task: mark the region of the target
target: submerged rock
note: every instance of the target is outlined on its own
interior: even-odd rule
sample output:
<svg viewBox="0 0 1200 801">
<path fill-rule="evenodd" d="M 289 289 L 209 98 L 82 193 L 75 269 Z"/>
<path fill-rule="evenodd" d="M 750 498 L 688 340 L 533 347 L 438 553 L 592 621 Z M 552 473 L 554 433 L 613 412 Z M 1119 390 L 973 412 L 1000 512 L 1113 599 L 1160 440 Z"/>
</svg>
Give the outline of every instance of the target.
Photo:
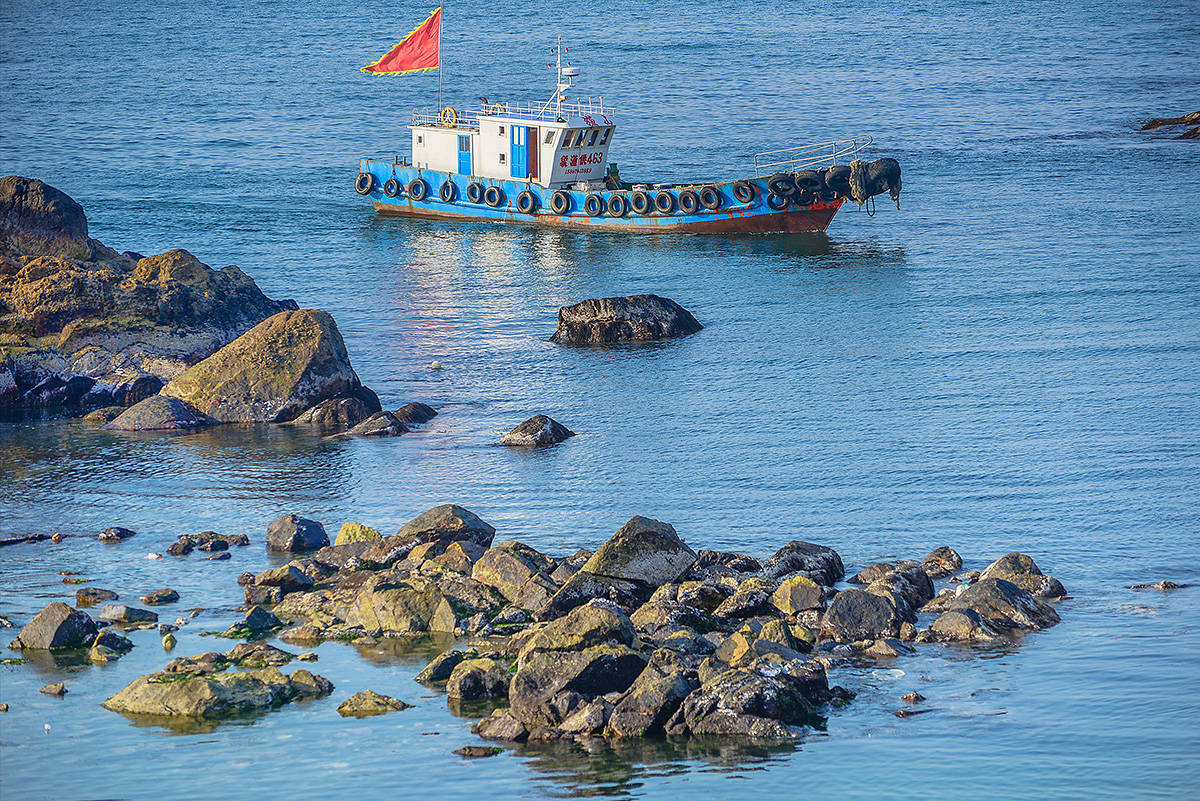
<svg viewBox="0 0 1200 801">
<path fill-rule="evenodd" d="M 1135 584 L 1130 586 L 1130 589 L 1136 590 L 1151 589 L 1162 591 L 1167 591 L 1181 589 L 1189 585 L 1182 585 L 1165 579 L 1153 584 Z"/>
<path fill-rule="evenodd" d="M 410 708 L 413 706 L 395 698 L 380 694 L 372 690 L 366 690 L 354 694 L 340 705 L 337 709 L 338 713 L 344 717 L 365 717 L 378 715 L 393 711 L 399 711 Z"/>
<path fill-rule="evenodd" d="M 1015 584 L 1038 598 L 1057 598 L 1067 595 L 1066 589 L 1057 579 L 1043 574 L 1031 557 L 1020 553 L 1009 553 L 992 563 L 981 572 L 980 579 L 996 578 L 1005 580 Z"/>
<path fill-rule="evenodd" d="M 334 686 L 325 678 L 300 669 L 287 676 L 273 666 L 254 671 L 192 675 L 173 673 L 154 673 L 142 676 L 102 703 L 105 708 L 127 714 L 166 717 L 190 717 L 209 718 L 272 708 L 294 700 L 328 695 Z"/>
<path fill-rule="evenodd" d="M 501 439 L 501 444 L 518 447 L 544 447 L 554 445 L 562 442 L 575 435 L 572 431 L 546 415 L 536 415 L 522 423 L 510 431 Z"/>
<path fill-rule="evenodd" d="M 425 404 L 417 402 L 412 402 L 393 412 L 393 416 L 402 423 L 408 425 L 419 425 L 428 422 L 439 413 L 431 407 Z"/>
<path fill-rule="evenodd" d="M 346 432 L 346 436 L 357 437 L 378 437 L 397 436 L 409 431 L 408 427 L 402 423 L 389 412 L 379 411 L 351 428 Z"/>
<path fill-rule="evenodd" d="M 364 388 L 351 395 L 327 399 L 306 410 L 286 424 L 290 426 L 306 427 L 323 434 L 334 434 L 343 432 L 356 426 L 382 410 L 378 398 L 373 391 Z"/>
<path fill-rule="evenodd" d="M 179 594 L 176 590 L 169 588 L 164 588 L 147 593 L 141 596 L 141 601 L 148 605 L 160 605 L 177 602 L 180 598 Z"/>
<path fill-rule="evenodd" d="M 341 396 L 354 396 L 361 388 L 360 380 L 350 364 L 343 340 L 332 317 L 321 310 L 307 309 L 281 312 L 270 317 L 171 381 L 162 391 L 163 396 L 178 398 L 219 422 L 283 422 L 291 420 L 322 401 Z"/>
<path fill-rule="evenodd" d="M 181 400 L 160 395 L 155 395 L 142 401 L 127 409 L 110 423 L 102 426 L 107 429 L 127 431 L 144 431 L 200 428 L 216 424 L 215 420 L 200 412 Z"/>
<path fill-rule="evenodd" d="M 122 604 L 107 604 L 101 607 L 98 617 L 101 621 L 126 624 L 147 623 L 153 623 L 158 621 L 158 616 L 155 612 Z"/>
<path fill-rule="evenodd" d="M 50 650 L 87 647 L 93 641 L 98 631 L 95 623 L 87 613 L 76 610 L 61 602 L 53 602 L 36 615 L 22 630 L 12 644 L 15 649 L 43 649 Z"/>
<path fill-rule="evenodd" d="M 99 542 L 112 543 L 120 542 L 131 537 L 136 536 L 135 532 L 129 529 L 121 527 L 111 527 L 101 532 L 97 538 Z"/>
<path fill-rule="evenodd" d="M 559 309 L 558 328 L 551 340 L 560 344 L 583 345 L 608 344 L 623 342 L 655 340 L 691 334 L 700 331 L 703 326 L 683 307 L 669 299 L 650 294 L 632 296 L 592 299 Z"/>
<path fill-rule="evenodd" d="M 1010 633 L 1047 628 L 1058 623 L 1060 619 L 1054 608 L 1013 583 L 998 578 L 982 578 L 959 593 L 951 593 L 936 599 L 926 606 L 923 611 L 939 611 L 944 613 L 959 612 L 968 613 L 969 623 L 957 617 L 934 623 L 934 630 L 948 636 L 958 633 L 968 633 L 970 639 L 980 639 L 975 624 L 985 624 L 992 631 Z M 991 633 L 983 629 L 985 635 Z"/>
</svg>

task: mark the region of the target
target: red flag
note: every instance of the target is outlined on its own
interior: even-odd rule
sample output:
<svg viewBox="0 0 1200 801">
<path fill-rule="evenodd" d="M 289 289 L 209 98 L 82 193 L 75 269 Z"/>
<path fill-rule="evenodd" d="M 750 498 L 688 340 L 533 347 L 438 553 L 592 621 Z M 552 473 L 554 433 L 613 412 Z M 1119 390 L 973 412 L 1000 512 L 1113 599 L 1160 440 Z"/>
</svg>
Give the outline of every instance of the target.
<svg viewBox="0 0 1200 801">
<path fill-rule="evenodd" d="M 440 41 L 441 7 L 437 7 L 426 19 L 376 62 L 370 63 L 359 69 L 365 73 L 379 75 L 399 75 L 439 68 L 440 64 Z"/>
</svg>

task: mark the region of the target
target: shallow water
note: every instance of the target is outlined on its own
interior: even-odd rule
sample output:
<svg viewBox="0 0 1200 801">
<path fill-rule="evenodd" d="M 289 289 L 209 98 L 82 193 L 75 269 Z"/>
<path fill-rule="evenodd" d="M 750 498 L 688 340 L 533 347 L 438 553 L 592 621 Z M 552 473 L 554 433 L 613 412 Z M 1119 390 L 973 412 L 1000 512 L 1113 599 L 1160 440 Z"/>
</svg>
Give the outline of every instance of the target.
<svg viewBox="0 0 1200 801">
<path fill-rule="evenodd" d="M 166 585 L 206 612 L 179 633 L 178 655 L 216 648 L 198 633 L 227 626 L 240 599 L 235 575 L 265 566 L 264 525 L 282 511 L 392 530 L 436 502 L 459 501 L 512 537 L 557 554 L 598 544 L 634 513 L 671 521 L 690 544 L 767 555 L 793 537 L 834 545 L 851 568 L 951 543 L 975 569 L 1011 549 L 1026 551 L 1070 589 L 1059 626 L 992 653 L 933 646 L 897 663 L 898 679 L 867 665 L 832 675 L 860 697 L 793 748 L 657 743 L 511 749 L 494 759 L 465 762 L 449 751 L 477 741 L 439 695 L 411 682 L 430 649 L 365 651 L 339 642 L 321 645 L 315 669 L 338 685 L 332 697 L 194 733 L 136 725 L 97 703 L 165 659 L 152 632 L 134 632 L 137 649 L 114 665 L 77 670 L 40 661 L 0 668 L 0 794 L 5 798 L 244 798 L 285 793 L 476 797 L 483 787 L 509 797 L 775 795 L 801 787 L 816 797 L 905 797 L 929 791 L 992 797 L 1170 798 L 1199 781 L 1200 591 L 1129 592 L 1131 582 L 1200 583 L 1200 155 L 1195 143 L 1130 132 L 1141 118 L 1196 110 L 1197 3 L 909 3 L 880 5 L 662 2 L 590 7 L 496 4 L 447 8 L 445 94 L 450 103 L 549 95 L 548 49 L 562 31 L 584 84 L 623 112 L 613 155 L 627 178 L 735 177 L 757 151 L 867 130 L 905 169 L 900 211 L 882 202 L 875 218 L 843 208 L 823 237 L 630 237 L 379 220 L 350 189 L 358 156 L 404 153 L 408 109 L 435 102 L 437 76 L 371 79 L 356 72 L 429 12 L 423 4 L 290 5 L 215 3 L 187 13 L 163 4 L 11 1 L 0 5 L 0 172 L 39 176 L 84 203 L 95 238 L 143 254 L 184 246 L 215 267 L 237 262 L 269 294 L 333 313 L 361 377 L 391 408 L 420 399 L 442 412 L 428 428 L 390 441 L 327 441 L 271 428 L 160 436 L 112 434 L 53 418 L 0 423 L 0 535 L 63 531 L 66 541 L 0 548 L 0 612 L 20 625 L 49 601 L 72 596 L 56 571 L 73 569 L 129 598 Z M 700 334 L 667 344 L 599 351 L 549 344 L 557 306 L 591 297 L 648 291 L 679 300 L 707 326 Z M 254 543 L 224 562 L 144 558 L 184 532 L 248 532 Z M 581 435 L 546 453 L 518 453 L 494 446 L 499 434 L 537 411 L 551 414 Z M 371 720 L 341 720 L 333 708 L 366 687 L 407 699 L 416 708 Z M 900 720 L 890 713 L 916 688 L 934 712 Z M 86 539 L 114 523 L 140 532 L 120 547 Z M 61 700 L 37 694 L 40 685 L 65 678 L 71 693 Z"/>
</svg>

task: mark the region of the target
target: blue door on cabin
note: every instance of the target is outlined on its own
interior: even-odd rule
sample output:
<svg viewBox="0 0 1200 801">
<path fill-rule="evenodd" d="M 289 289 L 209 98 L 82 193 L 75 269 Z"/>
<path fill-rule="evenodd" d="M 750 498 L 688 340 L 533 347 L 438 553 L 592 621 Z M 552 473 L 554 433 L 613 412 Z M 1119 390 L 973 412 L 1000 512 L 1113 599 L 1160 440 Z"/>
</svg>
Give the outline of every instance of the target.
<svg viewBox="0 0 1200 801">
<path fill-rule="evenodd" d="M 460 135 L 458 138 L 458 173 L 464 175 L 472 175 L 471 164 L 470 139 L 470 135 Z"/>
<path fill-rule="evenodd" d="M 511 152 L 510 156 L 511 176 L 518 179 L 525 179 L 528 175 L 527 138 L 528 129 L 524 126 L 511 126 Z"/>
</svg>

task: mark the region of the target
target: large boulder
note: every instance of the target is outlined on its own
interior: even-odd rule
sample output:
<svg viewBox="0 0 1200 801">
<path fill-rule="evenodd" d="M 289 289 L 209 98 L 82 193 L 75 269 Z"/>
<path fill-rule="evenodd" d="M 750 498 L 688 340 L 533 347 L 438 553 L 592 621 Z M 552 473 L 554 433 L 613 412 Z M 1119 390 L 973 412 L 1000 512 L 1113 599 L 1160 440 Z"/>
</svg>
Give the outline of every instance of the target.
<svg viewBox="0 0 1200 801">
<path fill-rule="evenodd" d="M 979 620 L 992 630 L 1004 633 L 1011 633 L 1048 628 L 1061 621 L 1054 608 L 1020 587 L 1006 580 L 994 578 L 982 578 L 959 593 L 950 593 L 933 601 L 925 607 L 923 611 L 948 613 L 953 612 L 973 612 L 979 616 Z M 942 629 L 949 628 L 950 622 L 942 622 Z"/>
<path fill-rule="evenodd" d="M 635 515 L 587 560 L 581 570 L 597 576 L 634 582 L 652 587 L 677 581 L 688 572 L 696 561 L 696 553 L 684 543 L 671 525 Z"/>
<path fill-rule="evenodd" d="M 570 576 L 548 602 L 535 612 L 535 619 L 540 620 L 553 620 L 594 599 L 603 599 L 611 601 L 621 607 L 632 609 L 643 603 L 650 594 L 650 590 L 641 584 L 626 580 L 596 575 L 581 569 Z"/>
<path fill-rule="evenodd" d="M 38 180 L 9 175 L 0 179 L 0 256 L 15 259 L 21 256 L 57 256 L 71 259 L 88 260 L 104 247 L 89 238 L 87 220 L 82 206 L 63 192 Z"/>
<path fill-rule="evenodd" d="M 512 715 L 528 727 L 554 726 L 562 721 L 582 701 L 613 692 L 625 692 L 646 666 L 646 658 L 625 645 L 601 644 L 579 651 L 541 651 L 531 655 L 512 677 L 509 688 L 509 701 Z"/>
<path fill-rule="evenodd" d="M 798 573 L 805 575 L 817 583 L 830 587 L 845 575 L 844 567 L 839 555 L 836 551 L 828 547 L 801 541 L 792 541 L 781 548 L 764 563 L 763 571 L 766 576 L 777 579 Z"/>
<path fill-rule="evenodd" d="M 1045 599 L 1059 598 L 1067 594 L 1066 589 L 1057 579 L 1043 574 L 1032 558 L 1024 554 L 1014 552 L 1007 554 L 989 565 L 981 572 L 980 579 L 997 578 L 1011 582 L 1037 597 Z"/>
<path fill-rule="evenodd" d="M 703 326 L 685 309 L 674 301 L 651 294 L 585 300 L 574 305 L 560 308 L 558 316 L 558 328 L 551 340 L 561 344 L 580 345 L 610 344 L 622 342 L 655 340 L 700 332 Z"/>
<path fill-rule="evenodd" d="M 676 712 L 683 701 L 699 685 L 695 676 L 677 666 L 661 665 L 652 661 L 636 679 L 633 684 L 616 702 L 607 722 L 606 734 L 621 737 L 640 737 L 661 734 L 667 722 Z"/>
<path fill-rule="evenodd" d="M 428 556 L 434 556 L 443 551 L 453 542 L 468 541 L 486 548 L 490 546 L 496 530 L 472 512 L 454 504 L 443 504 L 427 511 L 405 524 L 394 537 L 386 539 L 379 544 L 382 546 L 393 540 L 390 544 L 403 551 L 399 558 L 403 557 L 416 546 L 425 543 L 432 543 L 436 546 Z"/>
<path fill-rule="evenodd" d="M 346 619 L 347 625 L 361 628 L 370 634 L 423 634 L 431 632 L 453 632 L 457 622 L 454 610 L 447 598 L 435 586 L 414 586 L 407 584 L 370 589 L 359 594 Z"/>
<path fill-rule="evenodd" d="M 198 411 L 179 399 L 160 395 L 155 395 L 139 402 L 124 411 L 111 422 L 102 427 L 107 429 L 129 431 L 141 431 L 183 429 L 194 429 L 216 424 L 217 421 Z"/>
<path fill-rule="evenodd" d="M 254 671 L 195 675 L 176 673 L 152 673 L 139 678 L 102 703 L 106 709 L 132 715 L 209 718 L 272 708 L 293 700 L 327 695 L 334 688 L 329 681 L 306 670 L 298 670 L 288 676 L 273 666 Z"/>
<path fill-rule="evenodd" d="M 168 384 L 162 391 L 164 395 L 180 399 L 220 422 L 287 422 L 322 401 L 341 396 L 354 396 L 361 390 L 361 384 L 350 363 L 342 337 L 332 317 L 325 311 L 306 309 L 278 313 L 260 323 L 211 356 L 196 364 Z"/>
<path fill-rule="evenodd" d="M 627 616 L 597 601 L 578 607 L 566 615 L 546 625 L 527 640 L 518 657 L 518 665 L 523 665 L 535 654 L 547 652 L 578 651 L 600 644 L 611 644 L 630 645 L 635 635 L 634 625 Z"/>
<path fill-rule="evenodd" d="M 723 671 L 708 679 L 700 688 L 688 695 L 668 727 L 668 734 L 738 736 L 759 739 L 793 738 L 798 727 L 810 723 L 814 707 L 828 699 L 828 687 L 823 668 L 816 661 L 804 662 L 794 660 L 784 665 L 754 666 Z"/>
<path fill-rule="evenodd" d="M 36 615 L 22 630 L 12 644 L 16 649 L 44 649 L 51 650 L 86 647 L 92 643 L 98 631 L 96 624 L 87 613 L 76 610 L 61 602 L 53 602 Z"/>
<path fill-rule="evenodd" d="M 549 578 L 548 571 L 553 569 L 554 561 L 527 545 L 516 541 L 505 541 L 487 550 L 474 563 L 471 570 L 471 578 L 495 588 L 513 604 L 527 610 L 538 610 L 558 591 L 558 586 Z"/>
<path fill-rule="evenodd" d="M 315 550 L 329 545 L 328 535 L 321 523 L 292 514 L 284 514 L 272 521 L 268 527 L 266 539 L 268 551 L 298 552 Z"/>
<path fill-rule="evenodd" d="M 898 636 L 903 618 L 892 598 L 862 590 L 848 589 L 840 592 L 835 596 L 821 620 L 820 636 L 840 642 L 851 642 Z"/>
<path fill-rule="evenodd" d="M 781 612 L 786 615 L 793 615 L 799 612 L 820 608 L 824 598 L 824 588 L 805 575 L 798 574 L 783 580 L 771 596 L 771 603 Z"/>
<path fill-rule="evenodd" d="M 335 547 L 353 543 L 373 543 L 382 540 L 382 535 L 378 530 L 356 522 L 347 522 L 342 524 L 334 542 Z"/>
<path fill-rule="evenodd" d="M 455 666 L 447 680 L 446 687 L 447 696 L 453 700 L 479 700 L 489 698 L 502 698 L 507 696 L 511 676 L 505 668 L 494 660 L 489 658 L 477 658 L 463 660 Z"/>
<path fill-rule="evenodd" d="M 525 421 L 507 433 L 501 440 L 501 444 L 509 446 L 533 448 L 555 445 L 573 436 L 573 432 L 548 416 L 539 414 Z"/>
</svg>

